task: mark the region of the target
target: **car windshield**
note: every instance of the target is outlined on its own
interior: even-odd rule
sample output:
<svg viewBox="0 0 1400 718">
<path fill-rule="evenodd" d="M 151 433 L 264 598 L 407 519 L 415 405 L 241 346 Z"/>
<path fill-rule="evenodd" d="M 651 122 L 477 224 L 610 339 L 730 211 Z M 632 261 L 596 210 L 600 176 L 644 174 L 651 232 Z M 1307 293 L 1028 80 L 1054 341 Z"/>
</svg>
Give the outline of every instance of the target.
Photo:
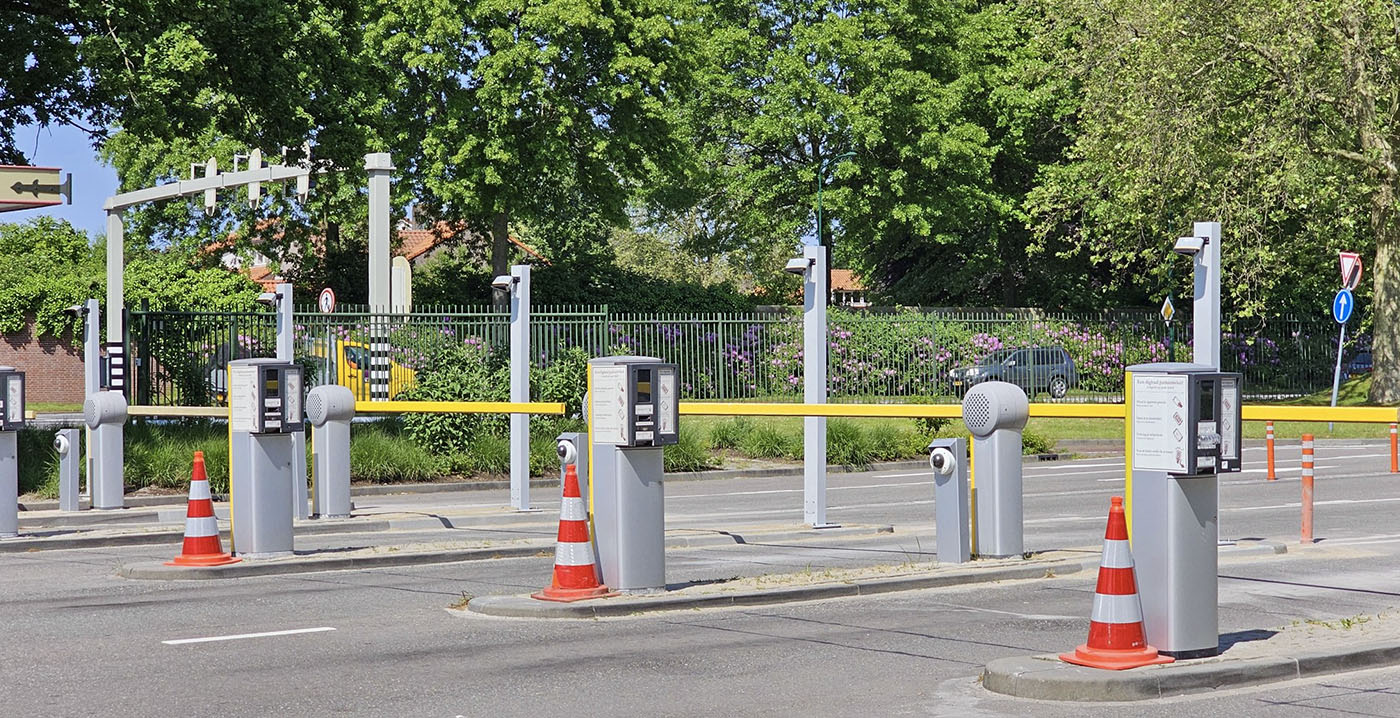
<svg viewBox="0 0 1400 718">
<path fill-rule="evenodd" d="M 986 366 L 1003 363 L 1012 354 L 1018 350 L 1011 349 L 1009 350 L 1003 350 L 995 352 L 978 362 L 978 365 Z"/>
</svg>

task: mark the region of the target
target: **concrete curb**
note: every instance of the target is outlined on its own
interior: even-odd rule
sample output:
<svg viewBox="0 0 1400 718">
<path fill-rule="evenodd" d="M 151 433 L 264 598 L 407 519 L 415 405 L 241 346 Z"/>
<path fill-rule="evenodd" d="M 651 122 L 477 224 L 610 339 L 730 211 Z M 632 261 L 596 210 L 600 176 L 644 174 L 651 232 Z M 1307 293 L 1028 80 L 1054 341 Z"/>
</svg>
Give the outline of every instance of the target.
<svg viewBox="0 0 1400 718">
<path fill-rule="evenodd" d="M 409 551 L 360 556 L 335 556 L 333 552 L 311 552 L 288 558 L 252 560 L 216 567 L 171 567 L 159 562 L 145 562 L 120 566 L 117 575 L 124 578 L 158 580 L 190 580 L 235 578 L 253 576 L 322 572 L 382 567 L 422 565 L 552 555 L 556 542 L 549 541 L 522 541 L 503 546 L 414 552 Z M 894 532 L 891 526 L 855 526 L 839 528 L 768 532 L 711 532 L 707 535 L 666 537 L 666 548 L 683 548 L 800 540 L 838 535 L 860 536 Z"/>
<path fill-rule="evenodd" d="M 1075 573 L 1083 569 L 1078 562 L 1058 560 L 988 568 L 958 569 L 932 575 L 861 580 L 807 586 L 692 596 L 634 595 L 571 603 L 558 603 L 535 600 L 526 596 L 487 596 L 470 599 L 464 612 L 497 617 L 548 619 L 585 619 L 628 616 L 649 613 L 704 608 L 767 605 L 886 593 L 1001 581 L 1039 578 Z"/>
<path fill-rule="evenodd" d="M 1220 657 L 1119 671 L 1100 670 L 1064 663 L 1054 656 L 1031 656 L 1001 659 L 988 663 L 981 676 L 983 687 L 993 692 L 1016 697 L 1042 700 L 1100 702 L 1143 700 L 1178 696 L 1400 664 L 1400 643 L 1371 643 L 1295 655 L 1234 660 Z"/>
<path fill-rule="evenodd" d="M 184 529 L 95 535 L 64 535 L 75 532 L 63 532 L 59 535 L 43 536 L 24 536 L 0 540 L 0 553 L 17 553 L 50 550 L 61 550 L 167 544 L 178 546 L 184 537 Z M 294 534 L 306 536 L 343 533 L 382 532 L 392 529 L 391 521 L 376 520 L 351 523 L 315 523 L 295 526 Z M 223 527 L 220 531 L 221 540 L 226 542 L 230 540 L 229 530 Z"/>
<path fill-rule="evenodd" d="M 359 485 L 350 487 L 352 496 L 369 496 L 471 491 L 505 490 L 510 488 L 509 481 L 503 480 Z M 769 478 L 783 476 L 801 476 L 801 464 L 794 464 L 762 469 L 729 469 L 708 471 L 667 473 L 664 479 L 669 482 L 741 478 Z M 867 467 L 840 465 L 827 465 L 828 473 L 856 473 L 870 471 L 894 471 L 925 469 L 927 462 L 920 460 L 875 463 Z M 177 505 L 185 505 L 188 500 L 187 495 L 173 495 L 166 496 L 125 496 L 124 501 L 127 507 Z M 20 503 L 22 511 L 58 510 L 58 502 L 53 500 L 34 500 Z M 1056 453 L 1029 455 L 1022 458 L 1025 463 L 1072 459 L 1073 453 Z M 537 478 L 530 481 L 530 488 L 557 488 L 560 482 L 554 478 Z M 213 494 L 215 502 L 228 502 L 227 494 Z M 88 508 L 88 502 L 84 500 L 82 505 Z M 97 515 L 107 515 L 107 511 Z"/>
</svg>

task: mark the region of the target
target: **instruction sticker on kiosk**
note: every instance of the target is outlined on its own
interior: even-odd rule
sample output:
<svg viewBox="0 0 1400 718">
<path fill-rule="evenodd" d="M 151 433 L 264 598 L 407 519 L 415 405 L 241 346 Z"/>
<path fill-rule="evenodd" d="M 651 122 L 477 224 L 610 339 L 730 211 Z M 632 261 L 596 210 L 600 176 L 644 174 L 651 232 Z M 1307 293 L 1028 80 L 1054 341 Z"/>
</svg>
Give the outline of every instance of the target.
<svg viewBox="0 0 1400 718">
<path fill-rule="evenodd" d="M 1184 376 L 1134 374 L 1132 392 L 1133 429 L 1132 434 L 1133 450 L 1132 461 L 1134 469 L 1180 473 L 1186 471 L 1189 452 L 1187 432 L 1180 430 L 1187 418 L 1188 380 Z"/>
<path fill-rule="evenodd" d="M 593 443 L 624 445 L 628 443 L 627 425 L 629 417 L 627 402 L 627 367 L 620 365 L 615 366 L 594 366 L 589 368 L 592 372 L 591 401 L 591 422 L 590 429 Z"/>
<path fill-rule="evenodd" d="M 678 402 L 677 375 L 675 368 L 665 367 L 657 368 L 657 402 L 656 400 L 658 429 L 661 434 L 672 434 L 676 432 L 676 414 Z"/>
<path fill-rule="evenodd" d="M 258 372 L 255 366 L 230 363 L 228 372 L 229 388 L 230 430 L 234 432 L 254 433 L 257 429 L 256 413 L 259 409 L 258 404 Z"/>
</svg>

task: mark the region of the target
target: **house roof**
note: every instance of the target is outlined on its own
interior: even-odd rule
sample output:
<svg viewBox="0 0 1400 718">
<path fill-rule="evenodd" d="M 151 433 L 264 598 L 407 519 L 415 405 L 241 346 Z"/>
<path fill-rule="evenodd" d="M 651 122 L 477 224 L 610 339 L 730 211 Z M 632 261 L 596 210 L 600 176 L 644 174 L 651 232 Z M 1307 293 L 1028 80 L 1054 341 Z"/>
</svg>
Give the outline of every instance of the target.
<svg viewBox="0 0 1400 718">
<path fill-rule="evenodd" d="M 865 291 L 867 288 L 860 279 L 855 276 L 853 270 L 845 269 L 830 269 L 831 291 Z"/>
</svg>

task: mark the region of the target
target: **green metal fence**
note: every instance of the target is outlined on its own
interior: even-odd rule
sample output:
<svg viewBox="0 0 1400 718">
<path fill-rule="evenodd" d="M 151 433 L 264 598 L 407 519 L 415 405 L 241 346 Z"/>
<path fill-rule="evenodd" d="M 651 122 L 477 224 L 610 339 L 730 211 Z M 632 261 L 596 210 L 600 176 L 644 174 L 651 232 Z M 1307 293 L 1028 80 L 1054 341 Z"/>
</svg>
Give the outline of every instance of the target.
<svg viewBox="0 0 1400 718">
<path fill-rule="evenodd" d="M 1173 358 L 1166 326 L 1155 312 L 1136 311 L 1072 314 L 1025 310 L 904 309 L 861 311 L 832 308 L 829 319 L 829 391 L 833 401 L 910 400 L 953 402 L 968 384 L 967 369 L 1017 380 L 1042 401 L 1121 402 L 1124 366 Z M 578 347 L 592 356 L 629 353 L 655 356 L 679 364 L 686 398 L 726 400 L 801 400 L 803 363 L 800 309 L 786 308 L 727 314 L 610 314 L 606 307 L 539 307 L 531 312 L 532 363 L 547 367 L 560 352 Z M 368 399 L 366 371 L 373 353 L 389 355 L 392 394 L 409 387 L 439 349 L 459 342 L 505 353 L 508 340 L 508 314 L 493 306 L 421 309 L 411 314 L 376 314 L 355 306 L 333 314 L 296 311 L 296 355 L 318 382 L 342 383 Z M 130 330 L 137 402 L 144 404 L 206 405 L 222 401 L 223 368 L 230 359 L 272 355 L 275 348 L 273 313 L 132 312 Z M 1326 321 L 1287 317 L 1238 326 L 1221 338 L 1224 369 L 1244 372 L 1247 394 L 1254 400 L 1290 398 L 1330 388 L 1335 347 L 1335 326 Z M 1021 368 L 1053 355 L 1062 368 L 1013 375 L 1012 362 Z M 1051 396 L 1050 376 L 1065 374 L 1064 396 Z M 1190 341 L 1177 341 L 1175 358 L 1190 361 Z M 1190 324 L 1178 326 L 1177 337 L 1190 337 Z"/>
</svg>

